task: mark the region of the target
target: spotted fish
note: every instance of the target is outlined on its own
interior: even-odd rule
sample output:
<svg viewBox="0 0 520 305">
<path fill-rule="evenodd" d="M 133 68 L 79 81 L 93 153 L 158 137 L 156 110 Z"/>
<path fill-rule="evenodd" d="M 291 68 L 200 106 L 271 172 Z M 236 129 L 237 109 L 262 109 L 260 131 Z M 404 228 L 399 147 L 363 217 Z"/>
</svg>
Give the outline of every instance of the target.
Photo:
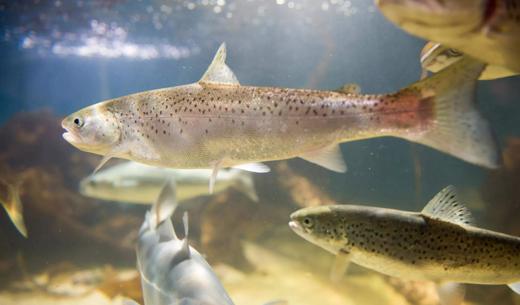
<svg viewBox="0 0 520 305">
<path fill-rule="evenodd" d="M 484 65 L 468 58 L 429 78 L 416 83 L 395 93 L 378 95 L 361 95 L 344 89 L 339 92 L 300 89 L 242 86 L 225 62 L 226 49 L 223 43 L 201 81 L 187 85 L 138 93 L 95 104 L 70 115 L 63 120 L 64 139 L 81 150 L 105 156 L 101 164 L 113 156 L 156 166 L 178 168 L 208 168 L 213 170 L 210 182 L 210 192 L 219 168 L 234 167 L 260 172 L 269 170 L 259 162 L 299 157 L 337 172 L 345 172 L 346 168 L 338 144 L 343 142 L 383 136 L 394 136 L 427 145 L 472 163 L 492 168 L 498 167 L 499 162 L 496 146 L 487 123 L 474 107 L 475 85 Z"/>
<path fill-rule="evenodd" d="M 428 42 L 421 51 L 420 61 L 423 69 L 423 78 L 427 77 L 428 71 L 436 73 L 459 60 L 463 58 L 464 54 L 454 49 L 446 47 L 438 43 Z M 500 66 L 494 65 L 487 65 L 480 77 L 481 80 L 487 80 L 508 77 L 520 74 Z"/>
<path fill-rule="evenodd" d="M 445 297 L 445 304 L 455 304 L 454 299 L 460 300 L 460 288 L 454 288 L 456 283 L 488 284 L 497 285 L 508 284 L 515 292 L 520 293 L 520 238 L 475 227 L 469 210 L 457 200 L 455 189 L 451 185 L 437 194 L 420 213 L 366 206 L 344 205 L 326 206 L 305 208 L 293 213 L 289 225 L 300 237 L 338 256 L 335 270 L 341 274 L 347 267 L 349 261 L 373 270 L 392 276 L 406 279 L 434 281 L 442 285 L 439 290 L 441 299 Z M 444 293 L 450 291 L 454 293 Z"/>
<path fill-rule="evenodd" d="M 391 21 L 407 32 L 427 40 L 433 41 L 466 54 L 491 65 L 501 67 L 520 74 L 520 0 L 380 0 L 376 0 L 376 3 L 383 14 Z"/>
</svg>

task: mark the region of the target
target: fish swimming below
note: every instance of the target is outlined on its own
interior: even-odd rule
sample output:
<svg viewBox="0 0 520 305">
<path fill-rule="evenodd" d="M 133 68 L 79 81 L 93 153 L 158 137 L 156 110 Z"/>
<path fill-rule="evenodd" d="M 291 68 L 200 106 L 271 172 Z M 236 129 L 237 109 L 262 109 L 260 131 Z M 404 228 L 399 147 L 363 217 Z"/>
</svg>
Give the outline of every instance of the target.
<svg viewBox="0 0 520 305">
<path fill-rule="evenodd" d="M 169 305 L 174 304 L 197 305 L 233 305 L 232 301 L 210 266 L 198 251 L 188 244 L 188 225 L 187 212 L 183 218 L 185 234 L 184 239 L 180 239 L 174 229 L 170 218 L 176 209 L 175 188 L 171 183 L 166 183 L 151 211 L 147 212 L 144 222 L 140 229 L 137 244 L 137 256 L 138 268 L 141 275 L 141 280 L 145 305 Z M 126 304 L 136 304 L 129 300 Z"/>
<path fill-rule="evenodd" d="M 435 0 L 376 0 L 377 5 L 384 16 L 401 28 L 411 34 L 444 45 L 489 64 L 514 73 L 520 73 L 520 0 L 445 0 L 441 1 Z"/>
<path fill-rule="evenodd" d="M 441 298 L 448 304 L 457 304 L 452 300 L 460 298 L 461 286 L 454 290 L 454 283 L 459 283 L 509 285 L 515 292 L 520 293 L 520 238 L 471 226 L 472 218 L 468 209 L 458 202 L 454 187 L 447 187 L 436 195 L 420 213 L 373 207 L 349 205 L 339 205 L 305 208 L 293 213 L 289 225 L 296 233 L 308 241 L 336 255 L 336 278 L 346 270 L 349 261 L 394 277 L 415 280 L 427 280 L 442 284 L 443 288 L 451 286 L 452 291 L 460 291 L 451 295 L 443 295 L 443 289 L 439 289 Z"/>
<path fill-rule="evenodd" d="M 205 169 L 196 169 L 182 170 L 167 168 L 160 168 L 134 162 L 124 162 L 98 172 L 83 179 L 80 183 L 80 192 L 85 196 L 105 200 L 120 202 L 142 204 L 153 204 L 158 197 L 166 181 L 175 181 L 177 201 L 181 202 L 199 196 L 208 195 L 208 181 L 212 171 Z M 220 170 L 216 179 L 214 192 L 217 193 L 230 188 L 235 189 L 254 201 L 259 201 L 255 189 L 252 174 L 247 171 L 232 168 Z"/>
<path fill-rule="evenodd" d="M 346 168 L 338 144 L 343 142 L 385 136 L 395 136 L 426 145 L 475 164 L 491 168 L 498 167 L 500 162 L 495 142 L 488 124 L 475 108 L 474 101 L 476 81 L 485 65 L 468 58 L 464 59 L 433 76 L 411 85 L 395 93 L 378 95 L 365 95 L 353 93 L 357 90 L 330 91 L 244 86 L 240 85 L 230 68 L 225 64 L 226 50 L 223 43 L 201 81 L 193 84 L 138 93 L 95 104 L 70 115 L 63 120 L 64 139 L 81 150 L 105 156 L 101 165 L 113 156 L 155 166 L 177 168 L 211 168 L 210 191 L 219 168 L 238 167 L 256 172 L 268 171 L 260 162 L 298 157 L 338 172 L 345 172 Z"/>
<path fill-rule="evenodd" d="M 428 71 L 436 73 L 463 58 L 464 54 L 454 49 L 446 47 L 438 43 L 429 42 L 422 48 L 420 60 L 423 71 L 422 78 L 427 77 Z M 487 65 L 480 77 L 480 80 L 488 80 L 513 76 L 519 74 L 501 66 L 493 65 Z"/>
</svg>

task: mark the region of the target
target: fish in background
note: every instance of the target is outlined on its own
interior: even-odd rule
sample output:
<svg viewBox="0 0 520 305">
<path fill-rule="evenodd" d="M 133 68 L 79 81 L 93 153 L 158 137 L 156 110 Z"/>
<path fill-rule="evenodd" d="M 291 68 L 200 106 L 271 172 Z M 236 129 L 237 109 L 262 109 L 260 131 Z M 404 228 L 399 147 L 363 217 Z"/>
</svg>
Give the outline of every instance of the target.
<svg viewBox="0 0 520 305">
<path fill-rule="evenodd" d="M 520 295 L 520 238 L 475 227 L 469 210 L 459 202 L 454 188 L 449 186 L 438 193 L 425 207 L 420 213 L 366 206 L 338 205 L 305 208 L 292 213 L 289 225 L 298 235 L 310 242 L 336 255 L 332 278 L 337 279 L 344 274 L 349 261 L 390 276 L 413 280 L 429 280 L 439 284 L 438 293 L 443 304 L 458 304 L 463 300 L 464 292 L 463 286 L 457 283 L 500 285 L 505 284 Z"/>
<path fill-rule="evenodd" d="M 26 238 L 28 237 L 28 233 L 23 217 L 23 206 L 20 198 L 20 194 L 21 180 L 14 184 L 9 183 L 2 179 L 0 179 L 0 189 L 2 190 L 0 193 L 0 203 L 7 213 L 7 214 L 18 231 L 21 234 Z"/>
<path fill-rule="evenodd" d="M 447 47 L 454 49 L 493 66 L 498 66 L 520 74 L 520 0 L 380 0 L 376 0 L 377 5 L 384 16 L 401 28 L 409 33 L 430 41 L 438 42 Z"/>
<path fill-rule="evenodd" d="M 173 180 L 177 188 L 176 192 L 177 200 L 181 201 L 208 194 L 208 181 L 212 171 L 205 169 L 193 169 L 185 170 L 166 168 L 160 168 L 134 162 L 124 162 L 100 171 L 83 179 L 80 183 L 80 193 L 85 196 L 105 200 L 141 204 L 150 204 L 154 203 L 166 181 Z M 255 202 L 259 201 L 255 190 L 253 178 L 250 172 L 232 168 L 219 171 L 214 189 L 216 193 L 223 191 L 229 188 L 233 188 L 239 191 Z"/>
<path fill-rule="evenodd" d="M 137 263 L 141 278 L 144 302 L 145 305 L 169 305 L 173 304 L 194 305 L 233 305 L 232 301 L 210 266 L 199 252 L 188 244 L 188 222 L 187 213 L 184 213 L 183 221 L 185 237 L 180 239 L 174 229 L 170 218 L 173 214 L 177 205 L 175 193 L 176 187 L 170 183 L 166 183 L 154 205 L 146 214 L 144 222 L 140 229 L 137 244 Z M 137 304 L 127 299 L 126 304 Z"/>
<path fill-rule="evenodd" d="M 464 54 L 454 49 L 442 45 L 438 43 L 428 42 L 423 48 L 421 52 L 420 60 L 423 71 L 421 78 L 422 80 L 428 76 L 428 71 L 436 73 L 463 58 Z M 513 76 L 520 74 L 503 67 L 495 65 L 487 65 L 480 77 L 480 80 L 488 80 Z"/>
<path fill-rule="evenodd" d="M 475 108 L 474 101 L 476 81 L 485 65 L 468 58 L 462 60 L 433 76 L 413 84 L 395 93 L 378 95 L 362 95 L 348 90 L 332 91 L 242 86 L 226 63 L 226 47 L 222 44 L 207 71 L 199 81 L 193 84 L 138 93 L 102 102 L 85 108 L 65 118 L 62 123 L 64 139 L 79 149 L 104 156 L 100 166 L 113 156 L 161 167 L 184 168 L 211 168 L 210 193 L 219 168 L 235 167 L 264 173 L 269 168 L 259 162 L 299 157 L 337 172 L 346 172 L 346 167 L 338 143 L 382 136 L 395 136 L 426 145 L 478 165 L 495 169 L 499 164 L 499 155 L 488 124 Z"/>
</svg>

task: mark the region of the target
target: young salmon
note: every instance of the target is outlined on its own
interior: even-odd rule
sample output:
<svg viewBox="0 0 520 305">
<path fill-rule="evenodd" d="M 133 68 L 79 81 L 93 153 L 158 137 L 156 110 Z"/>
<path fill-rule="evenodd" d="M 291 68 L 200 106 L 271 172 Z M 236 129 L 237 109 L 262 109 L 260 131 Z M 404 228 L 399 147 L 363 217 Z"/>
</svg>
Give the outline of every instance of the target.
<svg viewBox="0 0 520 305">
<path fill-rule="evenodd" d="M 409 33 L 427 40 L 433 41 L 457 50 L 491 65 L 499 66 L 520 74 L 520 0 L 381 0 L 375 0 L 384 16 Z"/>
<path fill-rule="evenodd" d="M 138 93 L 95 104 L 72 114 L 63 120 L 62 125 L 67 131 L 62 137 L 79 149 L 105 156 L 104 161 L 114 156 L 156 166 L 178 168 L 213 168 L 211 186 L 214 181 L 219 168 L 238 167 L 256 171 L 266 171 L 261 165 L 248 166 L 250 163 L 299 157 L 334 171 L 342 172 L 346 170 L 338 145 L 343 142 L 383 136 L 394 136 L 427 145 L 472 163 L 492 168 L 499 165 L 498 154 L 488 124 L 477 111 L 474 104 L 475 85 L 484 65 L 467 58 L 433 76 L 392 94 L 374 95 L 363 95 L 344 92 L 245 86 L 240 85 L 230 68 L 225 63 L 226 51 L 224 43 L 219 49 L 212 63 L 200 81 L 193 84 Z"/>
<path fill-rule="evenodd" d="M 436 73 L 463 58 L 464 54 L 456 50 L 434 42 L 428 42 L 422 49 L 420 57 L 420 62 L 423 69 L 423 78 L 427 76 L 427 71 Z M 506 68 L 495 65 L 487 65 L 480 77 L 480 80 L 488 80 L 513 76 L 520 74 Z"/>
<path fill-rule="evenodd" d="M 298 235 L 338 256 L 338 270 L 345 270 L 349 261 L 391 276 L 407 279 L 434 281 L 438 283 L 460 283 L 509 285 L 515 292 L 520 293 L 520 238 L 471 226 L 472 218 L 468 209 L 458 202 L 454 187 L 447 187 L 436 195 L 420 213 L 409 212 L 390 209 L 364 206 L 344 205 L 313 207 L 302 209 L 292 214 L 289 225 Z M 454 294 L 444 297 L 454 298 Z M 451 304 L 455 302 L 444 302 Z"/>
</svg>

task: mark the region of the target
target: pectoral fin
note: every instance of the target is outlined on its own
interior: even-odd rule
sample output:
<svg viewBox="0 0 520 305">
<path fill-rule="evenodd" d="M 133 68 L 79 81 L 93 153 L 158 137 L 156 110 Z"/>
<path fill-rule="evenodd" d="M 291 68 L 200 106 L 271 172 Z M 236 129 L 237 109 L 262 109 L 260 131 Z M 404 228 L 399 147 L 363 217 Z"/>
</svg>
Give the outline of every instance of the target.
<svg viewBox="0 0 520 305">
<path fill-rule="evenodd" d="M 214 188 L 215 183 L 220 169 L 221 161 L 218 161 L 214 163 L 214 164 L 211 175 L 209 181 L 209 194 L 213 194 Z"/>
<path fill-rule="evenodd" d="M 437 285 L 437 291 L 441 305 L 459 305 L 463 302 L 465 294 L 465 288 L 462 284 L 450 282 L 449 283 L 445 283 Z"/>
<path fill-rule="evenodd" d="M 520 282 L 516 282 L 518 283 L 514 283 L 508 284 L 508 287 L 512 290 L 517 294 L 520 294 Z"/>
<path fill-rule="evenodd" d="M 308 152 L 299 156 L 301 158 L 312 163 L 316 164 L 333 171 L 343 173 L 347 171 L 347 167 L 344 160 L 340 149 L 337 144 L 333 144 L 320 149 L 314 151 Z"/>
<path fill-rule="evenodd" d="M 334 283 L 338 283 L 343 277 L 347 270 L 350 263 L 350 255 L 348 252 L 340 251 L 336 256 L 331 269 L 330 274 L 330 278 Z"/>
</svg>

